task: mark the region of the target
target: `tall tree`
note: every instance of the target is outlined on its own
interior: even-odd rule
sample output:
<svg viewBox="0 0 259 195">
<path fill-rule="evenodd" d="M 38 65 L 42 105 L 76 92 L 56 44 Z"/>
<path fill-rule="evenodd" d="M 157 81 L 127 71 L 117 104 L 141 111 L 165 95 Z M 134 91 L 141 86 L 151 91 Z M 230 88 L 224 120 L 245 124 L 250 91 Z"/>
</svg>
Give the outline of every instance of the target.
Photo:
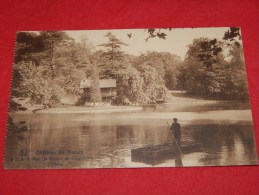
<svg viewBox="0 0 259 195">
<path fill-rule="evenodd" d="M 44 60 L 44 64 L 49 66 L 51 72 L 49 73 L 54 77 L 56 73 L 55 67 L 56 68 L 55 60 L 59 55 L 60 51 L 59 53 L 60 48 L 61 50 L 67 47 L 71 46 L 71 40 L 72 40 L 65 32 L 61 31 L 41 31 L 39 36 L 42 40 L 44 45 L 44 49 L 45 57 L 43 58 Z"/>
<path fill-rule="evenodd" d="M 181 74 L 179 76 L 179 82 L 182 81 L 181 85 L 185 87 L 186 91 L 190 94 L 197 95 L 209 98 L 221 96 L 224 90 L 224 83 L 225 79 L 224 70 L 226 62 L 225 63 L 224 57 L 222 53 L 222 43 L 215 39 L 200 38 L 198 39 L 194 39 L 192 44 L 190 44 L 184 61 L 180 70 Z"/>
<path fill-rule="evenodd" d="M 133 104 L 140 103 L 146 103 L 145 95 L 144 95 L 142 87 L 143 87 L 143 81 L 141 77 L 140 78 L 140 74 L 134 67 L 130 67 L 125 70 L 120 70 L 120 73 L 118 74 L 116 79 L 117 83 L 117 95 L 112 103 L 116 104 L 120 104 L 127 105 L 133 103 Z"/>
<path fill-rule="evenodd" d="M 99 63 L 98 63 L 101 69 L 101 77 L 104 78 L 115 78 L 118 71 L 123 70 L 121 69 L 126 69 L 125 56 L 124 52 L 122 50 L 122 46 L 127 46 L 127 44 L 123 42 L 114 35 L 109 32 L 104 36 L 108 38 L 108 42 L 99 45 L 97 45 L 106 48 L 104 49 L 106 50 L 97 52 L 99 56 Z"/>
<path fill-rule="evenodd" d="M 98 45 L 106 48 L 106 50 L 103 54 L 103 56 L 107 59 L 113 61 L 111 62 L 118 61 L 122 61 L 124 58 L 123 54 L 124 54 L 121 47 L 123 46 L 127 46 L 127 44 L 123 42 L 110 32 L 109 32 L 104 36 L 108 38 L 108 41 L 109 42 Z"/>
<path fill-rule="evenodd" d="M 99 102 L 102 102 L 102 98 L 101 93 L 99 82 L 99 73 L 98 68 L 97 68 L 95 63 L 93 63 L 92 70 L 91 78 L 92 80 L 91 85 L 89 90 L 90 96 L 90 101 L 94 103 L 94 105 Z"/>
<path fill-rule="evenodd" d="M 155 68 L 159 75 L 164 79 L 166 87 L 169 89 L 173 89 L 172 90 L 177 88 L 177 79 L 179 72 L 178 70 L 180 65 L 182 61 L 180 57 L 167 52 L 148 52 L 145 54 L 143 54 L 134 61 L 133 62 L 134 66 L 137 66 L 141 64 L 146 63 L 145 64 Z"/>
<path fill-rule="evenodd" d="M 233 99 L 244 100 L 248 99 L 248 92 L 247 88 L 245 67 L 244 62 L 242 45 L 237 45 L 236 43 L 228 44 L 229 56 L 230 60 L 226 61 L 223 51 L 218 52 L 216 48 L 226 48 L 223 42 L 216 41 L 219 46 L 215 47 L 215 41 L 204 38 L 199 39 L 195 39 L 190 46 L 185 59 L 182 65 L 180 70 L 181 74 L 180 74 L 178 79 L 182 86 L 186 89 L 187 93 L 200 96 L 207 98 L 220 99 Z M 216 49 L 217 54 L 212 53 L 215 48 Z"/>
<path fill-rule="evenodd" d="M 148 52 L 147 55 L 143 54 L 136 59 L 133 63 L 135 68 L 140 72 L 140 75 L 143 80 L 143 86 L 142 88 L 145 95 L 145 103 L 154 103 L 157 101 L 165 101 L 167 92 L 164 79 L 165 73 L 165 66 L 168 65 L 165 61 L 165 59 L 162 53 L 154 52 Z"/>
<path fill-rule="evenodd" d="M 226 74 L 228 74 L 228 78 L 229 78 L 226 83 L 226 95 L 228 98 L 235 99 L 245 100 L 249 99 L 248 88 L 247 83 L 247 79 L 245 65 L 243 50 L 242 44 L 238 45 L 234 42 L 229 46 L 229 57 L 231 57 L 231 59 L 227 66 L 226 70 Z"/>
</svg>

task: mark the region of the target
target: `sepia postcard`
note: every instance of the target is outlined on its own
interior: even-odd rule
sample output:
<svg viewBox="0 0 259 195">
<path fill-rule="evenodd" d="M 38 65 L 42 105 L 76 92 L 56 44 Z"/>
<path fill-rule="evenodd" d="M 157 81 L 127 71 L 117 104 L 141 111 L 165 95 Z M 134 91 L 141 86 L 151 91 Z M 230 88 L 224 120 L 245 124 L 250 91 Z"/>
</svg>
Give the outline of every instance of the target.
<svg viewBox="0 0 259 195">
<path fill-rule="evenodd" d="M 163 28 L 106 30 L 48 31 L 17 31 L 16 38 L 6 135 L 4 169 L 52 169 L 164 167 L 223 166 L 248 165 L 258 165 L 258 161 L 249 96 L 241 31 L 239 27 L 224 27 L 220 28 Z"/>
</svg>

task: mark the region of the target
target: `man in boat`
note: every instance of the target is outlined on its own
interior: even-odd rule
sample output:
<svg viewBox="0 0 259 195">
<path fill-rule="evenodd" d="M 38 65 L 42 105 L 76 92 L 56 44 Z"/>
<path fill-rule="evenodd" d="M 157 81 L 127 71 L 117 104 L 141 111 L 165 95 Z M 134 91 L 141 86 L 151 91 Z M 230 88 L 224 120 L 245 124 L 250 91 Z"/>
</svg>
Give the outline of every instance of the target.
<svg viewBox="0 0 259 195">
<path fill-rule="evenodd" d="M 175 139 L 175 141 L 179 144 L 180 144 L 181 132 L 180 128 L 181 128 L 180 124 L 177 122 L 178 120 L 177 118 L 173 118 L 173 122 L 174 121 L 171 126 L 171 130 L 173 131 L 173 135 Z"/>
</svg>

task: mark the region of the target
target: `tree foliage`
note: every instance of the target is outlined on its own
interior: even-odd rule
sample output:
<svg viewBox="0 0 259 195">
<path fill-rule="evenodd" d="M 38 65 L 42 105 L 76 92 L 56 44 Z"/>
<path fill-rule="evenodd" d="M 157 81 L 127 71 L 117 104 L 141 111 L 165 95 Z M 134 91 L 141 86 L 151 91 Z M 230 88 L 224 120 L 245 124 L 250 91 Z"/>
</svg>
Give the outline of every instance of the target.
<svg viewBox="0 0 259 195">
<path fill-rule="evenodd" d="M 179 82 L 182 88 L 186 90 L 188 94 L 196 95 L 207 98 L 220 99 L 248 99 L 247 91 L 248 92 L 247 88 L 245 72 L 245 68 L 242 51 L 242 48 L 233 43 L 229 48 L 229 57 L 232 59 L 229 61 L 225 60 L 225 57 L 222 51 L 216 48 L 223 48 L 225 44 L 216 40 L 211 40 L 207 38 L 201 38 L 199 39 L 195 39 L 189 47 L 186 57 L 180 69 Z M 219 45 L 215 47 L 215 42 Z M 216 53 L 213 53 L 215 49 Z"/>
<path fill-rule="evenodd" d="M 240 30 L 240 28 L 236 27 L 230 27 L 230 29 L 226 32 L 225 33 L 223 39 L 224 40 L 232 42 L 227 44 L 230 45 L 232 43 L 233 43 L 238 47 L 242 46 L 241 45 L 239 41 L 242 39 L 242 38 Z"/>
<path fill-rule="evenodd" d="M 233 42 L 231 46 L 230 44 L 230 49 L 229 54 L 231 58 L 231 59 L 227 66 L 226 73 L 227 75 L 228 73 L 228 78 L 226 81 L 226 88 L 227 86 L 226 95 L 227 97 L 237 99 L 249 99 L 248 89 L 247 82 L 247 78 L 246 74 L 244 58 L 243 49 L 241 45 L 238 45 L 234 43 Z"/>
<path fill-rule="evenodd" d="M 123 46 L 127 46 L 127 44 L 123 42 L 110 32 L 109 32 L 104 36 L 108 38 L 108 41 L 109 42 L 98 45 L 99 46 L 105 47 L 106 49 L 103 53 L 102 55 L 109 61 L 113 61 L 111 62 L 118 61 L 123 61 L 124 55 L 123 55 L 124 53 L 121 48 Z"/>
<path fill-rule="evenodd" d="M 107 33 L 108 42 L 98 45 L 106 48 L 105 52 L 104 50 L 99 52 L 100 59 L 99 57 L 100 77 L 103 78 L 111 78 L 116 79 L 117 83 L 117 96 L 114 101 L 114 103 L 119 104 L 125 104 L 150 103 L 154 103 L 157 101 L 165 101 L 166 97 L 166 88 L 164 80 L 165 74 L 168 79 L 168 83 L 172 82 L 175 78 L 172 79 L 174 74 L 170 75 L 166 75 L 164 69 L 174 69 L 177 60 L 169 54 L 167 53 L 149 52 L 138 57 L 132 58 L 129 56 L 125 55 L 121 48 L 127 45 L 118 39 L 111 33 Z"/>
<path fill-rule="evenodd" d="M 100 91 L 99 78 L 99 73 L 97 68 L 95 64 L 93 64 L 91 78 L 92 81 L 91 84 L 89 91 L 90 95 L 90 101 L 94 103 L 95 106 L 95 103 L 98 103 L 102 101 L 101 90 Z"/>
<path fill-rule="evenodd" d="M 38 33 L 28 32 L 21 32 L 17 33 L 13 78 L 11 95 L 12 99 L 18 98 L 29 99 L 30 104 L 41 104 L 48 108 L 62 103 L 62 99 L 66 98 L 74 99 L 80 94 L 79 83 L 84 77 L 84 71 L 78 67 L 80 67 L 80 60 L 78 60 L 77 46 L 71 38 L 67 36 L 65 32 L 59 31 L 43 31 Z"/>
<path fill-rule="evenodd" d="M 160 29 L 151 28 L 147 29 L 148 37 L 146 39 L 147 42 L 150 38 L 156 38 L 156 37 L 160 39 L 166 39 L 167 34 L 163 31 L 167 30 L 171 31 L 173 29 L 171 28 L 164 28 Z"/>
<path fill-rule="evenodd" d="M 140 73 L 133 67 L 129 66 L 126 70 L 119 70 L 116 76 L 117 86 L 117 95 L 113 102 L 113 103 L 118 104 L 128 105 L 129 104 L 145 103 L 146 102 L 145 95 L 143 92 L 143 81 L 141 77 L 140 78 Z"/>
<path fill-rule="evenodd" d="M 98 65 L 100 68 L 100 72 L 101 78 L 111 78 L 115 79 L 118 72 L 119 72 L 123 69 L 126 69 L 126 61 L 124 53 L 122 50 L 122 46 L 127 46 L 127 44 L 123 42 L 114 35 L 109 32 L 104 36 L 108 38 L 108 39 L 107 43 L 105 43 L 98 45 L 104 48 L 105 48 L 105 50 L 101 50 L 95 53 L 95 56 L 98 60 Z"/>
<path fill-rule="evenodd" d="M 166 101 L 168 90 L 186 90 L 187 94 L 214 99 L 233 99 L 244 100 L 248 99 L 248 94 L 243 52 L 240 29 L 232 26 L 224 35 L 222 41 L 203 37 L 195 39 L 189 46 L 183 62 L 179 56 L 165 52 L 147 52 L 138 56 L 129 55 L 124 53 L 123 48 L 126 44 L 110 32 L 105 35 L 108 41 L 97 46 L 103 50 L 95 50 L 84 34 L 81 38 L 81 42 L 76 42 L 64 32 L 60 31 L 22 32 L 17 32 L 13 76 L 12 88 L 10 100 L 10 111 L 25 110 L 25 106 L 21 104 L 21 100 L 27 100 L 32 104 L 44 105 L 46 108 L 59 105 L 68 102 L 75 103 L 82 94 L 79 84 L 84 79 L 92 79 L 92 84 L 90 91 L 90 101 L 95 102 L 101 102 L 101 95 L 99 83 L 99 79 L 116 79 L 117 87 L 117 93 L 112 102 L 115 104 L 140 104 L 162 102 Z M 173 29 L 147 29 L 148 36 L 147 39 L 154 38 L 166 39 L 167 32 Z M 228 56 L 225 55 L 228 50 Z M 131 37 L 130 33 L 127 37 Z"/>
<path fill-rule="evenodd" d="M 144 64 L 151 67 L 155 68 L 155 69 L 158 74 L 160 78 L 158 80 L 164 79 L 164 85 L 169 89 L 174 90 L 172 89 L 177 89 L 177 79 L 179 72 L 178 70 L 182 62 L 181 58 L 179 56 L 175 55 L 165 52 L 148 52 L 145 54 L 143 54 L 136 58 L 133 64 L 138 70 L 138 67 Z M 140 69 L 144 72 L 145 70 Z"/>
</svg>

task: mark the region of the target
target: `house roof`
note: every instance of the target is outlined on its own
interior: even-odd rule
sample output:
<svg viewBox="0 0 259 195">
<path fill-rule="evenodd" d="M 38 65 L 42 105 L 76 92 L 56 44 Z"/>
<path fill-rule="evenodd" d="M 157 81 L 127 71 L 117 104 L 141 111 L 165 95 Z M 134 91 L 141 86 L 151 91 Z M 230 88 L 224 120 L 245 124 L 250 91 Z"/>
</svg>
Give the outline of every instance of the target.
<svg viewBox="0 0 259 195">
<path fill-rule="evenodd" d="M 99 79 L 99 84 L 100 88 L 115 88 L 116 86 L 116 80 L 114 79 L 101 79 L 100 81 Z M 85 79 L 81 81 L 80 84 L 80 89 L 86 88 L 90 88 L 91 86 L 92 80 L 86 79 Z"/>
</svg>

